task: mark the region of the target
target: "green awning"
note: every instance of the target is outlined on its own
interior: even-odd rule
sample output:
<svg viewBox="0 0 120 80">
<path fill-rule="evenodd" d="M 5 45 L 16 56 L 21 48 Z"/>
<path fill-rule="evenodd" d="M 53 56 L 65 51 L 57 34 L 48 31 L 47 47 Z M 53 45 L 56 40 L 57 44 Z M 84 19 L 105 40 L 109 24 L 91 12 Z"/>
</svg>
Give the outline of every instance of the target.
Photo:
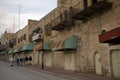
<svg viewBox="0 0 120 80">
<path fill-rule="evenodd" d="M 7 49 L 7 45 L 0 45 L 0 52 L 6 50 Z"/>
<path fill-rule="evenodd" d="M 22 48 L 24 47 L 19 47 L 15 49 L 14 48 L 14 53 L 18 53 L 22 52 Z"/>
<path fill-rule="evenodd" d="M 77 37 L 75 36 L 74 36 L 67 38 L 65 41 L 65 43 L 64 48 L 67 49 L 73 49 L 71 50 L 76 49 L 77 49 Z"/>
<path fill-rule="evenodd" d="M 9 48 L 8 53 L 9 54 L 15 53 L 14 52 L 13 48 Z"/>
<path fill-rule="evenodd" d="M 65 40 L 64 41 L 60 41 L 56 44 L 58 45 L 53 48 L 54 51 L 58 51 L 71 50 L 76 50 L 77 48 L 77 38 L 74 34 L 73 36 L 69 37 Z"/>
<path fill-rule="evenodd" d="M 14 53 L 18 53 L 19 51 L 19 49 L 14 49 Z"/>
<path fill-rule="evenodd" d="M 2 54 L 7 54 L 8 53 L 5 49 L 5 51 L 0 52 Z"/>
<path fill-rule="evenodd" d="M 53 41 L 51 39 L 50 41 L 46 41 L 44 44 L 44 49 L 42 50 L 47 51 L 52 51 L 53 45 Z"/>
<path fill-rule="evenodd" d="M 24 46 L 23 45 L 22 51 L 32 51 L 34 48 L 34 43 L 30 43 L 28 44 Z"/>
</svg>

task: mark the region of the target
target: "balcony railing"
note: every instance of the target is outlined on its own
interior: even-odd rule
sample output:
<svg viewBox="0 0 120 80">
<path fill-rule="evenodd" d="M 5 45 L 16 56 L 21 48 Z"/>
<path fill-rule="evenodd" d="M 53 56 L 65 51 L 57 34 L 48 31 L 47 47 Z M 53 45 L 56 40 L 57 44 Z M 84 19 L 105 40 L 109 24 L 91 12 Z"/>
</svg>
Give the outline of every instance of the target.
<svg viewBox="0 0 120 80">
<path fill-rule="evenodd" d="M 59 31 L 71 26 L 75 24 L 74 23 L 73 19 L 81 20 L 85 20 L 90 17 L 97 13 L 100 13 L 111 9 L 112 7 L 112 2 L 107 2 L 106 0 L 102 0 L 100 1 L 92 2 L 91 0 L 91 5 L 89 4 L 88 6 L 87 1 L 85 5 L 85 2 L 81 2 L 72 7 L 68 8 L 70 9 L 62 13 L 52 21 L 51 26 L 52 30 L 58 30 Z"/>
<path fill-rule="evenodd" d="M 2 51 L 7 50 L 8 46 L 9 45 L 0 45 L 0 51 Z"/>
<path fill-rule="evenodd" d="M 51 26 L 52 30 L 56 30 L 59 31 L 66 28 L 67 27 L 72 26 L 74 24 L 70 13 L 69 11 L 65 11 L 65 12 L 61 14 L 56 18 L 55 18 L 51 24 Z"/>
<path fill-rule="evenodd" d="M 40 41 L 41 39 L 41 35 L 38 33 L 33 36 L 32 37 L 32 41 Z"/>
<path fill-rule="evenodd" d="M 79 20 L 84 20 L 92 16 L 97 13 L 103 12 L 107 10 L 110 10 L 112 7 L 112 2 L 108 2 L 104 0 L 100 0 L 102 1 L 98 1 L 94 3 L 91 3 L 91 5 L 89 7 L 87 3 L 87 5 L 85 8 L 85 4 L 81 5 L 81 7 L 83 8 L 79 9 L 79 6 L 81 3 L 73 7 L 74 11 L 76 11 L 75 16 L 74 14 L 73 18 Z"/>
</svg>

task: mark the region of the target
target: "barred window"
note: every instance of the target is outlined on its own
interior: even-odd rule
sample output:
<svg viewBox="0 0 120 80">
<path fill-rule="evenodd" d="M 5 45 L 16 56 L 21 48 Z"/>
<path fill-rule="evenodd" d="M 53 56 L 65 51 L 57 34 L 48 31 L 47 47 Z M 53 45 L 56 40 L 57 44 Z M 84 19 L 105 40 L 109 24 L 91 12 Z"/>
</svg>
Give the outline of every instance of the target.
<svg viewBox="0 0 120 80">
<path fill-rule="evenodd" d="M 26 34 L 24 34 L 23 39 L 26 40 Z"/>
<path fill-rule="evenodd" d="M 20 43 L 20 38 L 18 38 L 18 43 Z"/>
<path fill-rule="evenodd" d="M 46 25 L 48 26 L 45 26 L 45 35 L 47 36 L 51 36 L 51 29 L 50 25 Z"/>
<path fill-rule="evenodd" d="M 29 42 L 32 42 L 32 34 L 30 34 L 29 37 Z"/>
<path fill-rule="evenodd" d="M 23 36 L 21 36 L 21 42 L 23 40 Z"/>
</svg>

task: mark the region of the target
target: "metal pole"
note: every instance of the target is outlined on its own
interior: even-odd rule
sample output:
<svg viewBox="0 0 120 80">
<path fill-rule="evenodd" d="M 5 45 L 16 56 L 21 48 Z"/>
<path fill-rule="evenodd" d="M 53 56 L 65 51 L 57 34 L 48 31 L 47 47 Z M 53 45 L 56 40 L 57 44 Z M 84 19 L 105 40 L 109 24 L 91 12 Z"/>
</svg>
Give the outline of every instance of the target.
<svg viewBox="0 0 120 80">
<path fill-rule="evenodd" d="M 19 22 L 18 27 L 19 25 L 19 31 L 20 29 L 20 24 L 21 24 L 20 20 L 21 14 L 21 5 L 20 4 L 18 5 L 19 9 Z"/>
<path fill-rule="evenodd" d="M 44 39 L 42 39 L 42 58 L 41 69 L 44 69 L 44 60 L 43 62 L 44 58 L 43 60 L 44 55 L 44 51 L 43 53 L 44 47 Z"/>
</svg>

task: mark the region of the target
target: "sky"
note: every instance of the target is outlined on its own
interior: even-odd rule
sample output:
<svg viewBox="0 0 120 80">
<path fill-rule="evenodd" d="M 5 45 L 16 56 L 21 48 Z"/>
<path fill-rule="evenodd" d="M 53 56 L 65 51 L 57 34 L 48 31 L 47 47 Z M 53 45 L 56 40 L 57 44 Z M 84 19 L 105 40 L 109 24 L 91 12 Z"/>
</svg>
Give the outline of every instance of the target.
<svg viewBox="0 0 120 80">
<path fill-rule="evenodd" d="M 20 29 L 21 29 L 27 25 L 28 21 L 28 19 L 37 20 L 39 20 L 55 8 L 56 8 L 57 4 L 57 0 L 0 0 L 0 34 L 4 33 L 6 29 L 9 32 L 15 32 L 19 30 L 19 18 L 20 20 Z M 20 19 L 19 16 L 19 11 L 20 13 Z"/>
</svg>

